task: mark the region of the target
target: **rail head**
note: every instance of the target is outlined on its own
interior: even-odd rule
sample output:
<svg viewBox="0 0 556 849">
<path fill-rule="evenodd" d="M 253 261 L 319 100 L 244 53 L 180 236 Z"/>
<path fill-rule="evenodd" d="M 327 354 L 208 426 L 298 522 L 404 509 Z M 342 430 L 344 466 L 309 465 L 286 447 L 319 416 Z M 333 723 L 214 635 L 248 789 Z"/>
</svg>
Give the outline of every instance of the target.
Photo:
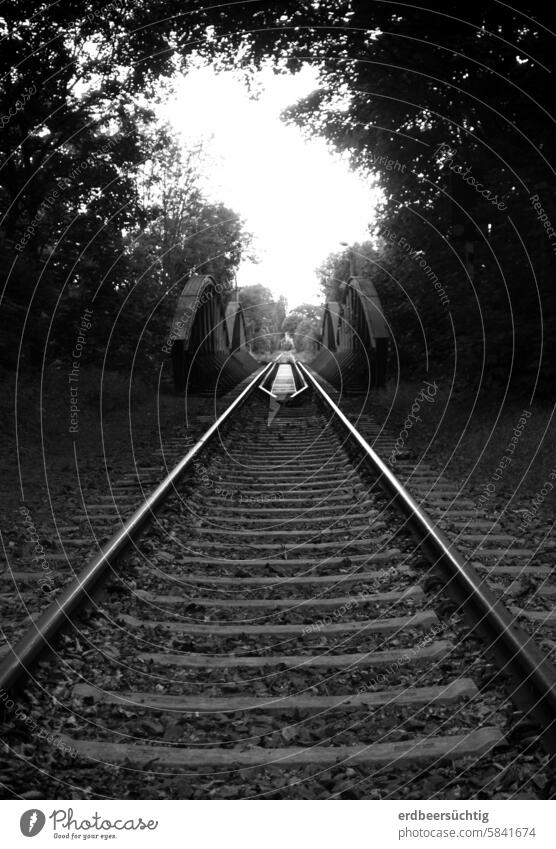
<svg viewBox="0 0 556 849">
<path fill-rule="evenodd" d="M 244 403 L 262 381 L 266 378 L 274 363 L 269 363 L 258 373 L 169 473 L 114 535 L 102 547 L 100 551 L 68 585 L 56 600 L 49 605 L 18 642 L 10 648 L 0 664 L 0 688 L 8 691 L 24 678 L 32 665 L 46 649 L 51 648 L 52 641 L 77 610 L 90 599 L 90 595 L 105 575 L 108 569 L 137 539 L 144 527 L 172 492 L 176 483 L 219 429 Z"/>
<path fill-rule="evenodd" d="M 426 558 L 441 576 L 447 591 L 461 607 L 473 628 L 495 660 L 499 669 L 510 676 L 515 689 L 510 695 L 515 704 L 536 722 L 539 727 L 545 748 L 552 753 L 556 753 L 556 668 L 544 655 L 527 632 L 515 624 L 515 618 L 506 607 L 485 584 L 473 567 L 469 564 L 400 482 L 388 466 L 347 418 L 321 385 L 302 363 L 297 363 L 317 397 L 333 415 L 333 420 L 347 433 L 366 457 L 382 489 L 404 515 L 409 529 L 416 538 Z"/>
</svg>

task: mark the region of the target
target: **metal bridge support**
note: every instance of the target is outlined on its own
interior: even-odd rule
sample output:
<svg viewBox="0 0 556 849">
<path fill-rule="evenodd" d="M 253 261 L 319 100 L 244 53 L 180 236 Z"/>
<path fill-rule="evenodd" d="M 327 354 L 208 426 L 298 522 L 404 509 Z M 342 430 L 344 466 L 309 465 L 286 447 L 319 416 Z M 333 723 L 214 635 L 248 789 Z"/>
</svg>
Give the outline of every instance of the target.
<svg viewBox="0 0 556 849">
<path fill-rule="evenodd" d="M 245 322 L 241 304 L 235 298 L 225 304 L 226 287 L 219 285 L 211 275 L 195 275 L 188 280 L 182 292 L 174 315 L 170 337 L 172 341 L 171 353 L 175 388 L 178 393 L 186 392 L 190 394 L 221 393 L 228 391 L 257 368 L 258 364 L 248 351 Z"/>
<path fill-rule="evenodd" d="M 377 291 L 373 283 L 365 278 L 352 276 L 341 288 L 341 299 L 337 302 L 327 302 L 324 311 L 322 328 L 321 349 L 311 364 L 312 368 L 333 385 L 345 392 L 361 393 L 386 384 L 387 365 L 390 343 L 390 335 Z"/>
</svg>

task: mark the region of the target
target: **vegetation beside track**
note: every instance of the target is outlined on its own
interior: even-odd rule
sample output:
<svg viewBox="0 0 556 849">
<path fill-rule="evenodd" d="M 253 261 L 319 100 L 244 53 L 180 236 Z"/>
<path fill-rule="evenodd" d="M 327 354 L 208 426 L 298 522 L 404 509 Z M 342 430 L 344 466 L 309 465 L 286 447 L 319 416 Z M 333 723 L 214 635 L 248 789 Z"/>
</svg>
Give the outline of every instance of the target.
<svg viewBox="0 0 556 849">
<path fill-rule="evenodd" d="M 469 389 L 454 389 L 438 380 L 438 390 L 433 403 L 421 404 L 418 414 L 421 420 L 410 429 L 404 443 L 404 450 L 414 460 L 432 461 L 439 472 L 443 469 L 446 476 L 460 482 L 470 497 L 479 498 L 491 483 L 495 489 L 486 501 L 493 508 L 531 509 L 533 501 L 549 477 L 556 461 L 556 425 L 553 406 L 541 401 L 529 405 L 527 398 L 504 401 L 502 393 L 486 392 L 475 394 Z M 385 390 L 376 391 L 366 404 L 367 411 L 374 414 L 377 421 L 384 424 L 394 439 L 402 432 L 406 418 L 423 386 L 423 380 L 397 385 L 390 383 Z M 548 523 L 556 505 L 556 487 L 547 494 L 535 516 L 535 521 Z M 503 473 L 496 479 L 496 470 L 505 456 L 509 456 L 512 461 L 504 465 Z M 524 427 L 518 425 L 524 410 L 532 411 Z M 511 452 L 507 451 L 517 428 L 519 436 Z M 355 410 L 357 403 L 354 399 L 346 402 Z"/>
</svg>

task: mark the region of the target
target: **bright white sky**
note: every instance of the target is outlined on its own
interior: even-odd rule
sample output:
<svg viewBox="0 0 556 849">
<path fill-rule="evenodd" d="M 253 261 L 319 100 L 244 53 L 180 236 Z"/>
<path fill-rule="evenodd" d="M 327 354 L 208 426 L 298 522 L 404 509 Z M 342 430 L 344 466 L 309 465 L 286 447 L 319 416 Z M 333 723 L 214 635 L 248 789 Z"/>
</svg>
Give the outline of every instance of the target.
<svg viewBox="0 0 556 849">
<path fill-rule="evenodd" d="M 308 67 L 296 75 L 278 74 L 268 67 L 253 77 L 260 93 L 257 100 L 251 99 L 243 82 L 233 71 L 216 73 L 211 67 L 198 67 L 176 82 L 176 97 L 162 109 L 162 116 L 181 134 L 186 145 L 202 141 L 207 157 L 203 170 L 205 192 L 213 199 L 221 201 L 239 213 L 254 236 L 254 248 L 260 263 L 243 261 L 238 272 L 238 286 L 260 283 L 271 288 L 275 296 L 285 294 L 290 308 L 303 303 L 323 300 L 314 269 L 331 253 L 342 249 L 339 243 L 361 241 L 368 237 L 368 225 L 374 218 L 374 208 L 380 196 L 379 190 L 349 169 L 346 158 L 332 152 L 323 139 L 306 140 L 299 129 L 280 121 L 280 111 L 317 87 L 316 71 Z"/>
</svg>

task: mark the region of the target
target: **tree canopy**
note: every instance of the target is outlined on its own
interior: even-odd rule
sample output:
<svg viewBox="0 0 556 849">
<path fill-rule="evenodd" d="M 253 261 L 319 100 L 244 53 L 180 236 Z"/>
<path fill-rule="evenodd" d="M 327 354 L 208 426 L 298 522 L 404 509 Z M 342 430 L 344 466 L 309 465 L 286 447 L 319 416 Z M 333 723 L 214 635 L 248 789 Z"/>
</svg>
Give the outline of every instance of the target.
<svg viewBox="0 0 556 849">
<path fill-rule="evenodd" d="M 554 174 L 546 156 L 554 146 L 555 130 L 548 79 L 551 43 L 543 24 L 534 18 L 535 8 L 515 10 L 494 2 L 462 9 L 461 4 L 372 4 L 354 1 L 341 5 L 346 26 L 314 27 L 314 54 L 322 59 L 321 87 L 288 114 L 309 132 L 325 134 L 338 148 L 351 152 L 354 163 L 378 174 L 385 198 L 373 236 L 372 272 L 389 314 L 403 360 L 421 365 L 426 361 L 458 370 L 464 380 L 472 373 L 491 383 L 512 381 L 548 395 L 556 376 L 556 294 L 550 269 L 556 243 L 546 225 L 556 222 Z M 329 260 L 326 287 L 334 289 L 333 279 L 347 278 L 346 255 Z M 295 35 L 288 52 L 296 56 Z M 305 37 L 302 30 L 297 48 L 303 49 Z"/>
<path fill-rule="evenodd" d="M 556 292 L 552 278 L 556 208 L 553 170 L 549 160 L 555 136 L 550 79 L 552 42 L 542 8 L 530 2 L 518 10 L 494 1 L 466 8 L 455 2 L 389 4 L 364 0 L 257 0 L 208 6 L 184 0 L 65 1 L 55 4 L 7 1 L 1 5 L 0 104 L 0 243 L 4 259 L 2 276 L 8 323 L 4 352 L 14 351 L 15 328 L 26 328 L 22 349 L 40 360 L 50 345 L 53 356 L 63 335 L 50 327 L 53 315 L 65 319 L 93 297 L 98 315 L 115 315 L 140 275 L 149 305 L 165 295 L 167 283 L 195 266 L 229 275 L 247 239 L 233 211 L 206 202 L 185 178 L 187 167 L 171 154 L 167 175 L 148 176 L 146 163 L 164 160 L 167 139 L 152 133 L 152 96 L 195 54 L 248 70 L 271 58 L 279 69 L 292 71 L 308 61 L 320 67 L 319 88 L 286 115 L 311 134 L 322 134 L 360 167 L 377 173 L 385 195 L 379 219 L 367 246 L 356 246 L 374 275 L 407 363 L 427 361 L 500 382 L 515 381 L 548 394 L 556 376 Z M 346 255 L 328 262 L 327 286 L 345 275 Z M 282 323 L 257 316 L 257 324 L 280 329 Z M 183 190 L 167 190 L 178 181 Z"/>
<path fill-rule="evenodd" d="M 314 353 L 317 347 L 317 343 L 320 337 L 323 308 L 312 304 L 302 304 L 289 311 L 282 325 L 282 330 L 292 336 L 296 350 Z"/>
<path fill-rule="evenodd" d="M 284 297 L 274 298 L 271 290 L 261 284 L 255 284 L 250 286 L 242 287 L 239 291 L 239 300 L 244 310 L 248 339 L 250 337 L 252 350 L 257 353 L 270 353 L 277 350 L 282 336 L 281 332 L 286 312 L 286 303 Z"/>
<path fill-rule="evenodd" d="M 206 39 L 207 21 L 192 4 L 157 2 L 109 3 L 70 1 L 58 4 L 4 3 L 0 11 L 2 50 L 0 57 L 0 246 L 3 256 L 2 354 L 5 361 L 14 362 L 22 356 L 37 365 L 56 359 L 72 344 L 67 331 L 85 308 L 94 305 L 89 355 L 101 359 L 110 347 L 112 366 L 128 362 L 138 343 L 153 363 L 160 355 L 159 332 L 168 321 L 181 284 L 192 271 L 210 271 L 228 280 L 250 240 L 235 212 L 220 204 L 206 201 L 199 188 L 195 152 L 184 162 L 180 146 L 156 120 L 150 104 L 163 79 L 176 71 L 176 57 L 183 58 L 180 40 L 187 36 Z"/>
</svg>

